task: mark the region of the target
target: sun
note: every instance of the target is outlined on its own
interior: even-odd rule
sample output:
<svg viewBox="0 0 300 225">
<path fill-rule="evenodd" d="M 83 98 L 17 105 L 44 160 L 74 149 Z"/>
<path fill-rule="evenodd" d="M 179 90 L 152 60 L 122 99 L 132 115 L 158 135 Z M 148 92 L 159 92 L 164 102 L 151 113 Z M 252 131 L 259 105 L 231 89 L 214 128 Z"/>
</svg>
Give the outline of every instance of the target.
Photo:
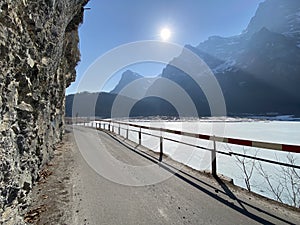
<svg viewBox="0 0 300 225">
<path fill-rule="evenodd" d="M 162 30 L 161 28 L 160 35 L 161 39 L 164 41 L 168 41 L 170 39 L 171 35 L 171 30 L 168 28 L 163 28 Z"/>
</svg>

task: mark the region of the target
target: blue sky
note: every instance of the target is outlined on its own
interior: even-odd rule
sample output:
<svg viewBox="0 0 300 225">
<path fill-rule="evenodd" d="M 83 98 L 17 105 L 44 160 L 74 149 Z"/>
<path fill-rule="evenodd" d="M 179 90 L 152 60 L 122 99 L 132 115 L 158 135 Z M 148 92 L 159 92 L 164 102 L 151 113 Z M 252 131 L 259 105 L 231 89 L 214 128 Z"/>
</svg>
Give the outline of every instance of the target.
<svg viewBox="0 0 300 225">
<path fill-rule="evenodd" d="M 211 35 L 230 36 L 240 34 L 247 26 L 250 20 L 254 15 L 259 3 L 265 0 L 90 0 L 88 6 L 92 9 L 85 11 L 84 23 L 81 26 L 79 31 L 80 37 L 81 62 L 77 66 L 77 76 L 76 80 L 67 90 L 67 94 L 76 93 L 77 85 L 84 73 L 88 68 L 96 59 L 110 50 L 120 45 L 132 42 L 146 40 L 160 40 L 159 31 L 164 27 L 169 27 L 172 33 L 170 41 L 181 45 L 190 44 L 194 46 L 205 40 Z M 158 64 L 142 64 L 128 68 L 142 74 L 151 75 L 156 75 L 160 73 L 164 65 Z M 118 80 L 122 71 L 129 69 L 125 68 L 113 76 L 106 86 L 105 91 L 109 91 Z"/>
</svg>

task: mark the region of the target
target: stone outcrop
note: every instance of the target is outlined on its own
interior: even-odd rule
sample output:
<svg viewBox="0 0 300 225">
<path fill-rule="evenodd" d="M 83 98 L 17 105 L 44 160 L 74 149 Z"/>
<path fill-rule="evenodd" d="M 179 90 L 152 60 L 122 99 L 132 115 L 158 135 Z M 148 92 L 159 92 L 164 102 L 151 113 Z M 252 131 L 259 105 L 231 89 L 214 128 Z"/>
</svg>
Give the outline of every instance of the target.
<svg viewBox="0 0 300 225">
<path fill-rule="evenodd" d="M 47 163 L 53 154 L 54 147 L 61 139 L 64 132 L 65 89 L 75 78 L 75 68 L 80 58 L 78 47 L 78 27 L 83 19 L 84 6 L 88 0 L 0 0 L 0 7 L 0 172 L 0 224 L 23 224 L 20 214 L 30 202 L 28 196 L 33 184 L 38 178 L 41 167 Z"/>
</svg>

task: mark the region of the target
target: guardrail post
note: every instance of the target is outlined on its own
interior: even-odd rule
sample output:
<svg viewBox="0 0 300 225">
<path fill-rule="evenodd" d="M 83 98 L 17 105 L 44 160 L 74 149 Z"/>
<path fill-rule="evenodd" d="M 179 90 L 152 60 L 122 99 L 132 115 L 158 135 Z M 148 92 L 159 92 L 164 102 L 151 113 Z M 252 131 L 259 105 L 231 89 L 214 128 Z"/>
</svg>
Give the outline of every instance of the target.
<svg viewBox="0 0 300 225">
<path fill-rule="evenodd" d="M 142 137 L 141 136 L 141 127 L 138 133 L 139 139 L 139 145 L 141 145 L 141 141 Z"/>
<path fill-rule="evenodd" d="M 118 129 L 118 133 L 120 136 L 120 123 Z"/>
<path fill-rule="evenodd" d="M 108 127 L 108 131 L 110 131 L 111 124 L 109 122 Z"/>
<path fill-rule="evenodd" d="M 127 125 L 126 135 L 126 139 L 128 139 L 129 135 L 129 130 Z"/>
<path fill-rule="evenodd" d="M 211 152 L 211 158 L 212 162 L 211 166 L 212 172 L 212 174 L 215 178 L 217 175 L 217 169 L 216 154 L 216 146 L 215 135 L 213 138 L 213 150 Z"/>
<path fill-rule="evenodd" d="M 164 137 L 160 136 L 160 153 L 159 160 L 161 163 L 163 156 L 163 138 Z"/>
</svg>

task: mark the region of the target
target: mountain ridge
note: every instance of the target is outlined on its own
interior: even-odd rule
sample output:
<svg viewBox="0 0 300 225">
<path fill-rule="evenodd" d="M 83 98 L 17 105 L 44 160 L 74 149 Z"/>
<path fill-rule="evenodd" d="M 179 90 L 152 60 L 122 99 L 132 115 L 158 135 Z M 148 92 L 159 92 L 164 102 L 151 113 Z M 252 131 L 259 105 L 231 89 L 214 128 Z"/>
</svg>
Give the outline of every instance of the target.
<svg viewBox="0 0 300 225">
<path fill-rule="evenodd" d="M 185 47 L 195 53 L 205 62 L 214 74 L 221 87 L 224 96 L 227 109 L 227 114 L 236 116 L 243 115 L 262 115 L 277 114 L 281 115 L 292 114 L 298 116 L 300 115 L 300 96 L 298 91 L 300 82 L 300 37 L 300 1 L 294 0 L 266 0 L 260 4 L 255 14 L 251 19 L 247 27 L 241 34 L 228 37 L 213 36 L 202 42 L 196 46 L 186 45 Z M 171 66 L 172 60 L 162 71 L 161 77 L 169 80 L 179 85 L 192 99 L 197 109 L 199 116 L 207 116 L 211 114 L 209 104 L 203 91 L 191 77 L 177 68 Z M 130 83 L 144 77 L 132 71 L 126 71 L 117 85 L 111 94 L 118 94 L 126 86 Z M 137 90 L 131 90 L 137 92 L 151 88 L 147 82 L 141 82 Z M 148 111 L 155 106 L 155 99 L 151 99 Z M 183 54 L 174 59 L 184 61 Z M 278 15 L 279 19 L 273 19 L 274 15 Z M 168 113 L 175 114 L 174 110 Z M 169 90 L 162 90 L 166 93 Z M 164 109 L 163 112 L 168 114 Z"/>
</svg>

